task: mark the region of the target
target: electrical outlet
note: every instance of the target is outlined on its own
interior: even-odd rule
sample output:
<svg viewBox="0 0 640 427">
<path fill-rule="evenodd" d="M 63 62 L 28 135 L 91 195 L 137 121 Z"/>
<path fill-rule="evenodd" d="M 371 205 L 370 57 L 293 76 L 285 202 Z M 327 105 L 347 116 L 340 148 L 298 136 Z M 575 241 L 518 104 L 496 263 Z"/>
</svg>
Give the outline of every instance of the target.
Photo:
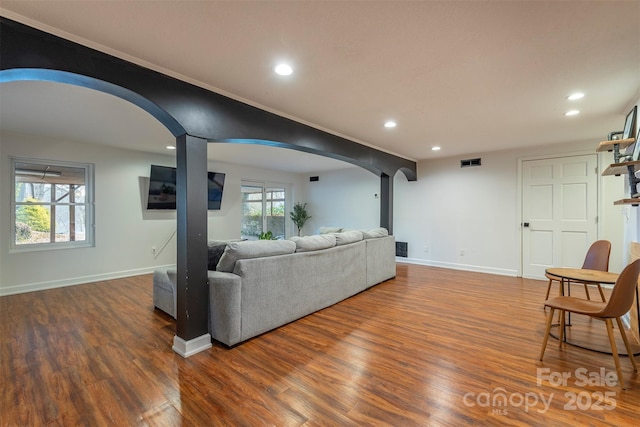
<svg viewBox="0 0 640 427">
<path fill-rule="evenodd" d="M 465 256 L 465 250 L 463 249 L 461 250 L 460 251 L 460 256 Z"/>
<path fill-rule="evenodd" d="M 425 246 L 424 248 L 424 252 L 427 253 L 429 252 L 429 246 Z"/>
<path fill-rule="evenodd" d="M 156 246 L 152 246 L 151 249 L 153 255 L 157 254 L 156 253 Z"/>
</svg>

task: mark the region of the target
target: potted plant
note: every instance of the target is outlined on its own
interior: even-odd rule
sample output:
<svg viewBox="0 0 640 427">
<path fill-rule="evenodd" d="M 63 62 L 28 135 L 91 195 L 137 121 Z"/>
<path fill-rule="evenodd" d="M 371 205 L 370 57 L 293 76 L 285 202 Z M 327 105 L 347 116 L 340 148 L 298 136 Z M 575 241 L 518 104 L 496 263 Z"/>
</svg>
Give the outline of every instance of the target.
<svg viewBox="0 0 640 427">
<path fill-rule="evenodd" d="M 306 209 L 307 203 L 302 204 L 297 202 L 293 207 L 293 211 L 290 213 L 290 217 L 296 226 L 298 231 L 298 237 L 301 233 L 301 230 L 306 222 L 311 218 Z"/>
<path fill-rule="evenodd" d="M 259 234 L 258 238 L 260 239 L 258 240 L 276 240 L 276 239 L 271 231 L 267 231 Z"/>
</svg>

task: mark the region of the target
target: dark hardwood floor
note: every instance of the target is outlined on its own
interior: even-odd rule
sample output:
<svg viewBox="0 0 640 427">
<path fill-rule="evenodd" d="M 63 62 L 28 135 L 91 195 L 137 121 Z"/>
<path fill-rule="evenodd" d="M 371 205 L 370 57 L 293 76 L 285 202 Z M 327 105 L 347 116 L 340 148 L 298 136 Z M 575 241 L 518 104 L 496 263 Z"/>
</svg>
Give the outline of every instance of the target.
<svg viewBox="0 0 640 427">
<path fill-rule="evenodd" d="M 140 426 L 311 426 L 388 425 L 392 426 L 527 425 L 559 426 L 596 425 L 639 425 L 640 381 L 626 356 L 621 358 L 627 390 L 608 383 L 615 372 L 612 356 L 567 345 L 560 349 L 556 340 L 551 339 L 543 362 L 538 361 L 545 320 L 542 304 L 547 282 L 411 265 L 398 264 L 397 277 L 340 303 L 230 349 L 215 343 L 212 349 L 184 359 L 170 350 L 175 329 L 173 319 L 153 309 L 151 275 L 95 283 L 0 298 L 0 369 L 2 394 L 0 417 L 2 426 Z M 572 329 L 582 328 L 604 337 L 604 323 L 574 316 Z"/>
</svg>

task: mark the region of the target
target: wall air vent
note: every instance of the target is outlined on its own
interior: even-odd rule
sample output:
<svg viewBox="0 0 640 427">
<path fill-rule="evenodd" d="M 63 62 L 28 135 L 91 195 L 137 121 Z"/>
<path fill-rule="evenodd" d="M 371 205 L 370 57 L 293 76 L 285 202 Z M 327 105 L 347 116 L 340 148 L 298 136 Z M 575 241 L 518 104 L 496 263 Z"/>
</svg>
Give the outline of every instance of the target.
<svg viewBox="0 0 640 427">
<path fill-rule="evenodd" d="M 467 167 L 480 166 L 481 166 L 481 158 L 474 158 L 476 159 L 471 159 L 461 160 L 460 163 L 461 168 Z"/>
</svg>

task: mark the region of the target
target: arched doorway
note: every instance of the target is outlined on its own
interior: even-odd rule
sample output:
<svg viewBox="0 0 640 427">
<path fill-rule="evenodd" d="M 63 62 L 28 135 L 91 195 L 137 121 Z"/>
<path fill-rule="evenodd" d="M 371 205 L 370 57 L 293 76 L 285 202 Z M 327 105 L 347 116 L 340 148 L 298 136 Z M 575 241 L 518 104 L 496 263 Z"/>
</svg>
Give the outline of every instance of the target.
<svg viewBox="0 0 640 427">
<path fill-rule="evenodd" d="M 3 17 L 0 21 L 2 36 L 0 82 L 20 80 L 48 80 L 80 85 L 115 95 L 136 104 L 155 117 L 169 129 L 176 138 L 179 197 L 177 201 L 178 279 L 177 291 L 178 299 L 177 325 L 174 349 L 185 357 L 208 347 L 208 289 L 206 285 L 206 209 L 205 198 L 198 195 L 206 193 L 207 142 L 212 141 L 262 143 L 272 144 L 344 160 L 376 173 L 381 179 L 381 225 L 391 229 L 392 219 L 392 176 L 401 169 L 410 180 L 416 180 L 416 166 L 414 162 L 377 150 L 203 89 L 103 53 L 10 20 Z"/>
</svg>

